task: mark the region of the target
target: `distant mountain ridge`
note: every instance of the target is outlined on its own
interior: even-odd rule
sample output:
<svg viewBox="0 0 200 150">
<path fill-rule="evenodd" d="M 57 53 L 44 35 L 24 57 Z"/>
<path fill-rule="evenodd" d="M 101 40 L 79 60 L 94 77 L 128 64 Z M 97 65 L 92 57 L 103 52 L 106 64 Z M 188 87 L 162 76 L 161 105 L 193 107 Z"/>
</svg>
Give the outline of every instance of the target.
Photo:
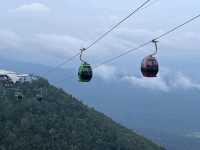
<svg viewBox="0 0 200 150">
<path fill-rule="evenodd" d="M 32 82 L 19 83 L 15 88 L 20 89 L 24 96 L 23 101 L 18 101 L 9 89 L 6 92 L 1 98 L 0 103 L 0 149 L 5 150 L 31 150 L 29 149 L 40 150 L 48 149 L 55 150 L 65 150 L 63 149 L 72 150 L 163 150 L 165 149 L 140 136 L 114 122 L 109 118 L 93 109 L 86 106 L 76 99 L 62 90 L 58 89 L 51 85 L 45 80 L 41 78 Z M 43 97 L 42 101 L 37 101 L 35 96 L 38 88 L 45 88 L 48 94 Z"/>
<path fill-rule="evenodd" d="M 135 130 L 156 142 L 160 143 L 170 150 L 188 150 L 188 145 L 190 150 L 197 150 L 200 146 L 199 140 L 191 137 L 181 137 L 195 132 L 200 132 L 199 110 L 200 101 L 199 100 L 200 95 L 199 91 L 191 89 L 192 90 L 175 90 L 167 93 L 160 91 L 148 90 L 117 81 L 113 82 L 107 82 L 100 79 L 96 76 L 94 78 L 89 84 L 79 84 L 76 72 L 78 71 L 74 69 L 58 69 L 44 77 L 48 77 L 49 81 L 58 87 L 61 87 L 70 93 L 83 101 L 83 103 L 95 108 L 97 110 L 106 114 L 107 116 L 131 129 Z M 11 60 L 1 59 L 0 68 L 4 68 L 18 72 L 32 73 L 37 74 L 42 74 L 42 73 L 52 69 L 46 66 L 22 62 L 18 62 Z M 196 66 L 198 59 L 192 59 L 189 60 L 193 65 L 186 63 L 188 62 L 176 64 L 174 60 L 162 62 L 164 67 L 170 64 L 170 68 L 173 67 L 178 70 L 187 71 L 188 75 L 195 79 L 199 79 L 199 75 L 193 67 L 190 66 Z M 64 79 L 61 83 L 56 81 Z M 136 71 L 132 70 L 133 74 Z"/>
</svg>

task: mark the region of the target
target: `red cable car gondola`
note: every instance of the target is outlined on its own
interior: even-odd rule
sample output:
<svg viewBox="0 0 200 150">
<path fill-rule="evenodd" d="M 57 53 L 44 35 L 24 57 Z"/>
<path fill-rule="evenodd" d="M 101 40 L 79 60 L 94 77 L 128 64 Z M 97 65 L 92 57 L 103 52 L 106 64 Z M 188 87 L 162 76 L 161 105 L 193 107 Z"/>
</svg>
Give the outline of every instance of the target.
<svg viewBox="0 0 200 150">
<path fill-rule="evenodd" d="M 155 53 L 152 54 L 144 58 L 141 65 L 141 71 L 144 77 L 157 77 L 157 75 L 159 71 L 159 64 L 157 60 L 157 59 L 153 56 L 157 54 L 157 49 L 158 51 L 157 45 L 157 41 L 155 40 L 151 41 L 155 44 L 156 49 Z"/>
</svg>

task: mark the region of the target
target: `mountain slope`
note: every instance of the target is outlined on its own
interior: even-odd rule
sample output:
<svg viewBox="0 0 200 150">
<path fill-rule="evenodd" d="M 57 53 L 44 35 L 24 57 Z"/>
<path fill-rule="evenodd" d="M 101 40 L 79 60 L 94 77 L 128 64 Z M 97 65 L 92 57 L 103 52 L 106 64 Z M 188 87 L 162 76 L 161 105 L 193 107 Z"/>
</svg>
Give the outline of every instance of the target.
<svg viewBox="0 0 200 150">
<path fill-rule="evenodd" d="M 62 90 L 50 85 L 45 79 L 40 79 L 31 83 L 18 84 L 15 88 L 20 89 L 25 98 L 21 101 L 17 100 L 15 96 L 15 90 L 10 89 L 2 90 L 1 94 L 0 107 L 0 149 L 5 150 L 48 150 L 101 150 L 164 150 L 164 149 L 151 142 L 114 122 L 109 118 L 102 114 L 97 112 L 93 109 L 89 108 L 71 96 L 67 94 Z M 42 87 L 45 92 L 44 98 L 41 102 L 36 100 L 36 96 L 38 93 L 38 89 Z"/>
</svg>

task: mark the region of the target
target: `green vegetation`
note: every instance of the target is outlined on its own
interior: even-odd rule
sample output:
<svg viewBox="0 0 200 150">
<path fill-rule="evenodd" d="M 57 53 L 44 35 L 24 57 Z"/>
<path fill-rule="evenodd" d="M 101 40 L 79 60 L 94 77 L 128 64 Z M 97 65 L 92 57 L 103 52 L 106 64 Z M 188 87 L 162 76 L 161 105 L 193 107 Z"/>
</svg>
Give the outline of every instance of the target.
<svg viewBox="0 0 200 150">
<path fill-rule="evenodd" d="M 0 109 L 0 150 L 164 150 L 164 149 L 151 142 L 114 122 L 109 118 L 91 108 L 87 107 L 70 95 L 66 94 L 62 89 L 58 89 L 51 85 L 44 79 L 39 79 L 38 81 L 34 81 L 31 83 L 18 84 L 18 86 L 24 94 L 24 99 L 21 101 L 17 100 L 14 95 L 14 91 L 7 89 L 4 96 L 1 92 Z M 47 94 L 41 102 L 36 99 L 37 92 L 40 87 L 47 88 Z"/>
</svg>

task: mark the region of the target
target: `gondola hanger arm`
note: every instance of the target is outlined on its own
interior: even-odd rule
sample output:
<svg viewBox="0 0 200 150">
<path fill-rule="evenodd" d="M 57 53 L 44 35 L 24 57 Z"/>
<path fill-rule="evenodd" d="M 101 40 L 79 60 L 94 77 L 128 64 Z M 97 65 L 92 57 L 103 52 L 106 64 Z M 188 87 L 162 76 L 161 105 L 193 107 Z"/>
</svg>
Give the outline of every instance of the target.
<svg viewBox="0 0 200 150">
<path fill-rule="evenodd" d="M 154 40 L 153 38 L 152 43 L 154 43 L 155 47 L 155 52 L 151 54 L 151 56 L 155 56 L 157 54 L 158 50 L 158 46 L 157 43 L 160 42 L 155 39 Z"/>
<path fill-rule="evenodd" d="M 83 52 L 87 50 L 86 48 L 83 48 L 79 50 L 81 51 L 80 55 L 80 60 L 82 63 L 86 63 L 87 62 L 82 59 L 83 53 Z"/>
</svg>

